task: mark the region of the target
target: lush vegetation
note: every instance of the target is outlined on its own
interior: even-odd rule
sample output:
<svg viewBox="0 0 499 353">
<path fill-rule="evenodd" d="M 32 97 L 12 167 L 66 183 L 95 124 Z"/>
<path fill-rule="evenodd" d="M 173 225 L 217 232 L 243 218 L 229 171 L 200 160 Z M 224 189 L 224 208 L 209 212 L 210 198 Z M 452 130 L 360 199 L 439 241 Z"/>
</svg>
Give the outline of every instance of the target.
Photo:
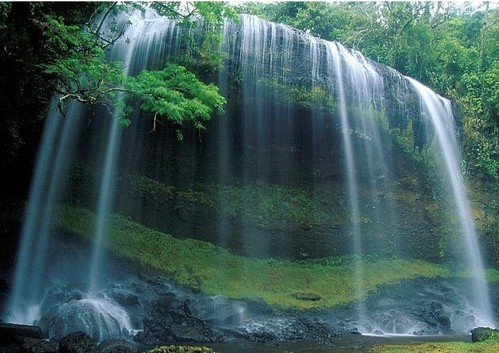
<svg viewBox="0 0 499 353">
<path fill-rule="evenodd" d="M 473 353 L 477 352 L 484 353 L 493 353 L 499 351 L 499 342 L 495 341 L 488 342 L 470 343 L 463 342 L 429 343 L 402 344 L 400 345 L 380 345 L 372 349 L 373 352 L 378 353 L 438 353 Z"/>
<path fill-rule="evenodd" d="M 34 154 L 31 149 L 36 149 L 37 141 L 48 102 L 54 92 L 59 93 L 59 107 L 62 113 L 68 102 L 75 100 L 84 104 L 114 106 L 118 103 L 121 109 L 110 109 L 122 123 L 129 124 L 127 98 L 139 99 L 141 110 L 152 114 L 147 115 L 156 122 L 161 117 L 175 124 L 193 123 L 197 128 L 203 128 L 206 121 L 224 106 L 225 100 L 214 85 L 205 83 L 179 63 L 165 63 L 156 70 L 145 71 L 130 79 L 124 74 L 123 62 L 106 61 L 109 47 L 122 37 L 129 22 L 107 21 L 115 13 L 142 9 L 142 4 L 126 3 L 81 2 L 77 4 L 36 2 L 17 3 L 1 2 L 0 7 L 0 39 L 2 43 L 0 54 L 0 114 L 3 118 L 0 123 L 1 157 L 3 171 L 13 167 L 19 161 Z M 152 4 L 162 14 L 179 21 L 182 26 L 194 27 L 200 24 L 196 19 L 203 18 L 207 29 L 205 40 L 201 43 L 192 42 L 185 52 L 192 58 L 195 52 L 205 66 L 214 66 L 221 63 L 215 51 L 221 38 L 219 30 L 224 17 L 233 14 L 225 3 L 188 3 L 172 2 Z"/>
<path fill-rule="evenodd" d="M 155 271 L 169 275 L 176 283 L 199 289 L 208 294 L 217 294 L 235 298 L 260 298 L 269 304 L 277 307 L 302 309 L 319 308 L 326 308 L 350 302 L 355 298 L 354 268 L 353 263 L 357 259 L 350 257 L 334 257 L 317 260 L 297 261 L 289 261 L 277 259 L 254 259 L 238 256 L 209 243 L 191 239 L 178 239 L 166 234 L 150 229 L 119 215 L 112 215 L 110 222 L 110 233 L 107 246 L 111 251 L 140 265 L 143 269 Z M 400 259 L 365 258 L 361 260 L 364 277 L 364 297 L 382 284 L 396 283 L 402 280 L 418 277 L 454 276 L 449 269 L 425 261 Z M 60 208 L 53 224 L 64 230 L 88 239 L 94 223 L 94 214 L 87 209 L 70 207 Z M 490 280 L 497 280 L 497 273 L 490 271 Z"/>
<path fill-rule="evenodd" d="M 499 82 L 499 9 L 493 8 L 486 2 L 477 6 L 438 2 L 339 2 L 335 3 L 317 2 L 247 4 L 245 10 L 277 22 L 286 23 L 325 39 L 338 41 L 349 47 L 360 50 L 365 56 L 394 68 L 406 75 L 413 77 L 460 103 L 465 130 L 464 140 L 469 168 L 495 181 L 499 180 L 499 122 L 498 118 L 499 104 L 498 88 Z"/>
<path fill-rule="evenodd" d="M 105 12 L 101 20 L 90 19 L 85 31 L 78 26 L 66 25 L 63 20 L 52 15 L 44 15 L 44 28 L 43 34 L 46 39 L 46 49 L 51 53 L 49 62 L 41 65 L 45 73 L 56 82 L 56 92 L 60 94 L 59 107 L 62 113 L 65 100 L 74 100 L 86 104 L 103 104 L 109 106 L 109 110 L 118 112 L 117 116 L 124 125 L 130 123 L 126 116 L 127 111 L 124 98 L 129 96 L 141 100 L 140 108 L 144 111 L 154 113 L 154 123 L 160 117 L 166 118 L 175 124 L 181 125 L 185 122 L 192 122 L 196 128 L 202 129 L 206 121 L 225 104 L 225 99 L 218 94 L 218 88 L 212 84 L 204 84 L 193 74 L 178 64 L 167 63 L 163 69 L 141 71 L 137 76 L 128 77 L 122 62 L 106 60 L 106 49 L 120 39 L 128 22 L 119 24 L 105 22 L 107 17 L 117 6 L 119 11 L 133 10 L 134 6 L 125 7 L 113 4 L 107 8 L 98 9 L 97 14 Z M 118 104 L 122 109 L 111 109 Z"/>
<path fill-rule="evenodd" d="M 463 170 L 474 186 L 483 190 L 487 196 L 484 204 L 485 216 L 480 219 L 484 233 L 497 244 L 499 240 L 499 229 L 497 222 L 499 214 L 499 83 L 499 9 L 489 2 L 462 4 L 447 2 L 422 2 L 281 2 L 261 4 L 251 3 L 245 5 L 244 11 L 274 21 L 288 24 L 325 39 L 338 41 L 347 46 L 361 51 L 365 56 L 394 68 L 404 74 L 417 79 L 457 103 L 463 127 L 461 139 L 463 146 Z M 404 136 L 397 136 L 404 147 Z"/>
<path fill-rule="evenodd" d="M 499 10 L 486 2 L 477 6 L 438 2 L 277 2 L 273 3 L 250 3 L 236 9 L 240 12 L 250 12 L 274 21 L 286 23 L 326 39 L 339 41 L 347 46 L 360 50 L 364 55 L 394 68 L 425 83 L 459 103 L 462 111 L 466 165 L 468 171 L 495 182 L 499 179 L 499 45 L 496 39 L 499 35 Z M 114 21 L 104 25 L 103 19 L 118 11 L 128 11 L 142 6 L 131 3 L 80 3 L 74 6 L 45 3 L 1 3 L 0 8 L 0 28 L 7 29 L 0 34 L 4 48 L 0 55 L 0 64 L 5 73 L 0 76 L 2 87 L 10 87 L 0 95 L 2 111 L 2 140 L 5 144 L 3 164 L 19 154 L 27 140 L 38 126 L 32 116 L 42 116 L 43 108 L 54 90 L 61 92 L 60 103 L 74 99 L 84 103 L 97 103 L 108 104 L 116 101 L 116 96 L 125 93 L 140 99 L 144 110 L 152 112 L 152 120 L 163 116 L 175 123 L 192 122 L 201 129 L 210 116 L 224 104 L 224 99 L 218 95 L 216 87 L 203 84 L 193 75 L 180 88 L 173 84 L 170 77 L 186 77 L 185 68 L 170 63 L 165 69 L 142 74 L 127 84 L 121 63 L 104 61 L 107 48 L 122 36 L 126 23 L 121 24 Z M 197 62 L 196 66 L 216 68 L 222 62 L 218 48 L 222 38 L 220 31 L 225 16 L 235 20 L 235 9 L 224 3 L 189 2 L 183 5 L 178 2 L 159 2 L 152 5 L 161 14 L 179 20 L 182 26 L 196 26 L 201 16 L 208 30 L 202 43 L 196 43 L 192 38 L 183 52 L 182 61 L 187 65 Z M 122 108 L 119 112 L 123 122 L 130 123 L 123 115 L 128 111 Z"/>
</svg>

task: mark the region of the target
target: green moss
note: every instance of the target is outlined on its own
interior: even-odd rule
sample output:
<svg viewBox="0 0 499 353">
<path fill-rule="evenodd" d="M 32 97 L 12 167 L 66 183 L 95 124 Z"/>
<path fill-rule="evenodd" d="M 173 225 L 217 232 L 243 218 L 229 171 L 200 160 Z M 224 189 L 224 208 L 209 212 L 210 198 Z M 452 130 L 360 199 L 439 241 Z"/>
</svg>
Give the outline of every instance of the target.
<svg viewBox="0 0 499 353">
<path fill-rule="evenodd" d="M 231 205 L 226 208 L 227 213 L 234 216 L 241 213 L 251 218 L 259 224 L 266 227 L 270 227 L 282 224 L 295 223 L 305 228 L 309 228 L 316 225 L 333 224 L 341 222 L 321 208 L 321 198 L 311 194 L 303 189 L 292 188 L 276 185 L 269 185 L 261 183 L 256 183 L 242 186 L 227 186 L 219 190 L 220 199 L 227 201 L 222 203 L 222 205 Z"/>
<path fill-rule="evenodd" d="M 307 109 L 319 110 L 330 114 L 331 112 L 336 110 L 337 104 L 335 97 L 330 93 L 326 87 L 317 84 L 310 87 L 297 84 L 281 83 L 274 79 L 268 78 L 261 78 L 258 82 L 259 87 L 269 92 L 277 102 L 284 104 L 295 105 Z"/>
<path fill-rule="evenodd" d="M 490 341 L 490 342 L 471 343 L 461 342 L 455 342 L 423 343 L 400 345 L 381 345 L 373 348 L 372 351 L 376 353 L 430 353 L 434 352 L 443 353 L 494 353 L 499 351 L 499 342 Z"/>
<path fill-rule="evenodd" d="M 157 347 L 149 351 L 146 352 L 148 353 L 214 353 L 214 350 L 210 348 L 205 347 L 191 346 L 177 346 L 172 345 L 168 346 L 163 346 Z"/>
<path fill-rule="evenodd" d="M 271 305 L 287 308 L 303 309 L 331 307 L 352 301 L 355 295 L 353 258 L 337 257 L 311 261 L 290 261 L 274 259 L 265 260 L 241 257 L 208 243 L 192 239 L 177 239 L 169 235 L 152 230 L 118 215 L 111 215 L 109 227 L 110 231 L 107 247 L 116 254 L 133 261 L 143 268 L 158 271 L 169 276 L 178 283 L 198 289 L 208 294 L 218 294 L 234 298 L 260 298 Z M 430 277 L 451 275 L 448 270 L 437 265 L 422 261 L 409 261 L 396 258 L 392 259 L 363 259 L 362 266 L 365 282 L 363 295 L 366 295 L 382 283 L 396 283 L 401 280 L 422 276 Z M 88 239 L 93 230 L 94 214 L 86 209 L 70 207 L 61 208 L 54 222 L 58 227 Z M 296 293 L 313 293 L 317 300 L 305 300 Z"/>
<path fill-rule="evenodd" d="M 276 185 L 270 185 L 263 183 L 254 183 L 242 186 L 236 184 L 232 185 L 220 186 L 210 183 L 199 183 L 188 189 L 182 190 L 156 181 L 143 176 L 135 176 L 129 175 L 122 178 L 127 190 L 131 190 L 142 193 L 151 197 L 159 196 L 165 200 L 174 200 L 180 203 L 184 202 L 202 205 L 212 208 L 217 211 L 234 217 L 242 215 L 251 219 L 262 227 L 277 227 L 282 228 L 292 224 L 307 228 L 319 225 L 337 227 L 343 223 L 343 218 L 337 213 L 330 213 L 324 206 L 330 199 L 322 195 L 318 196 L 302 188 L 293 188 Z"/>
<path fill-rule="evenodd" d="M 490 268 L 485 270 L 487 280 L 490 282 L 499 282 L 499 270 Z"/>
</svg>

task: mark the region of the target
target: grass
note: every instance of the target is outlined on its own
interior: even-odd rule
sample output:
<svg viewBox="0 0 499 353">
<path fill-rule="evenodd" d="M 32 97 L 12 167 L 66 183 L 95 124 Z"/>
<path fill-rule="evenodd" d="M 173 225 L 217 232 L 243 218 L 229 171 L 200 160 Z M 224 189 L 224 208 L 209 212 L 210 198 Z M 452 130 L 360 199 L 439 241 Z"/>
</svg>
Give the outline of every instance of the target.
<svg viewBox="0 0 499 353">
<path fill-rule="evenodd" d="M 214 353 L 213 349 L 205 347 L 191 346 L 177 346 L 171 345 L 169 346 L 160 346 L 146 352 L 147 353 Z"/>
<path fill-rule="evenodd" d="M 109 222 L 109 235 L 107 247 L 116 254 L 133 261 L 145 269 L 159 271 L 181 284 L 198 289 L 208 294 L 217 294 L 235 298 L 259 298 L 271 305 L 279 307 L 297 309 L 328 308 L 349 302 L 355 298 L 353 258 L 330 258 L 318 260 L 292 261 L 273 259 L 266 260 L 241 257 L 208 243 L 192 239 L 178 239 L 166 234 L 150 229 L 119 215 L 111 215 Z M 397 283 L 401 280 L 423 276 L 427 277 L 450 276 L 449 269 L 428 262 L 393 258 L 394 259 L 363 259 L 362 268 L 364 275 L 364 296 L 376 289 L 381 284 Z M 87 209 L 71 207 L 62 207 L 54 219 L 54 224 L 64 230 L 88 239 L 93 232 L 94 214 Z M 304 300 L 303 297 L 313 297 L 315 300 Z"/>
<path fill-rule="evenodd" d="M 451 353 L 494 353 L 499 352 L 499 341 L 484 341 L 486 342 L 470 343 L 462 342 L 428 343 L 423 343 L 399 345 L 382 345 L 374 347 L 372 351 L 376 353 Z"/>
</svg>

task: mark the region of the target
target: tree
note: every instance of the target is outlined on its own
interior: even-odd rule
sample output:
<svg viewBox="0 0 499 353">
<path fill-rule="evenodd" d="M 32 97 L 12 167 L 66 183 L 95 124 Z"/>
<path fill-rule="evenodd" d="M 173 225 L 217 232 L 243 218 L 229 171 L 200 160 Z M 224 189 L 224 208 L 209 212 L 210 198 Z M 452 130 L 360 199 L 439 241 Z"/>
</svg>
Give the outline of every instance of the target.
<svg viewBox="0 0 499 353">
<path fill-rule="evenodd" d="M 116 41 L 123 33 L 123 29 L 114 27 L 111 38 L 103 35 L 104 23 L 113 10 L 125 11 L 128 9 L 116 4 L 105 5 L 100 9 L 104 14 L 101 21 L 93 24 L 86 24 L 86 30 L 82 30 L 79 26 L 64 24 L 64 18 L 46 15 L 40 25 L 44 29 L 45 49 L 50 59 L 43 64 L 44 72 L 52 77 L 57 82 L 56 91 L 60 94 L 59 103 L 61 113 L 66 102 L 74 100 L 84 104 L 95 104 L 114 105 L 118 94 L 141 100 L 141 109 L 154 113 L 154 128 L 158 118 L 163 117 L 176 124 L 181 125 L 185 122 L 192 122 L 196 128 L 202 129 L 213 113 L 221 109 L 226 100 L 219 95 L 217 87 L 212 84 L 205 84 L 179 64 L 167 63 L 164 69 L 153 71 L 144 71 L 135 77 L 126 77 L 123 73 L 123 68 L 120 62 L 105 61 L 106 49 Z M 223 23 L 224 9 L 226 5 L 221 3 L 213 4 L 197 3 L 187 4 L 187 12 L 179 7 L 181 3 L 161 3 L 152 5 L 163 13 L 180 20 L 184 25 L 188 23 L 192 25 L 194 16 L 199 21 L 202 15 L 215 30 Z M 121 108 L 119 119 L 125 125 L 131 123 L 124 114 L 127 110 Z"/>
<path fill-rule="evenodd" d="M 137 76 L 130 78 L 126 84 L 126 90 L 141 101 L 141 109 L 154 113 L 154 126 L 153 130 L 155 130 L 157 118 L 160 116 L 166 117 L 175 124 L 181 125 L 185 122 L 192 122 L 197 129 L 204 129 L 204 123 L 210 119 L 213 112 L 221 108 L 226 101 L 218 92 L 218 88 L 212 84 L 206 85 L 199 81 L 194 74 L 188 71 L 184 67 L 174 64 L 168 64 L 164 69 L 152 71 L 144 70 Z M 178 131 L 177 136 L 181 139 L 181 135 Z"/>
</svg>

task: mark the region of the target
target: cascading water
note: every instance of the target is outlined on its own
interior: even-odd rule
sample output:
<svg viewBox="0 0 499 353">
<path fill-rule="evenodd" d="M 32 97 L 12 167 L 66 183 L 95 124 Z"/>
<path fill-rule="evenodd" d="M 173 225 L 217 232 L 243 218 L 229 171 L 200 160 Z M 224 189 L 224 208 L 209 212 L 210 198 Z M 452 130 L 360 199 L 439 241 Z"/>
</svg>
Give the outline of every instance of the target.
<svg viewBox="0 0 499 353">
<path fill-rule="evenodd" d="M 16 268 L 13 290 L 6 311 L 6 320 L 10 322 L 41 325 L 49 335 L 57 337 L 79 330 L 86 331 L 98 340 L 129 335 L 132 329 L 129 316 L 115 301 L 100 294 L 106 285 L 106 270 L 103 250 L 108 232 L 108 220 L 113 203 L 117 161 L 121 135 L 121 129 L 117 119 L 108 119 L 109 124 L 104 153 L 97 152 L 97 159 L 102 161 L 102 170 L 96 208 L 96 220 L 93 238 L 93 246 L 87 263 L 83 264 L 85 275 L 76 267 L 62 272 L 58 267 L 64 267 L 65 260 L 58 264 L 47 250 L 52 221 L 57 211 L 57 204 L 63 198 L 69 165 L 74 162 L 85 108 L 77 103 L 72 103 L 65 113 L 65 118 L 61 119 L 57 106 L 58 97 L 54 97 L 53 107 L 49 113 L 27 209 L 26 219 L 21 236 L 22 241 Z M 148 55 L 148 51 L 157 41 L 163 27 L 171 27 L 172 22 L 145 22 L 136 18 L 134 24 L 122 39 L 113 45 L 109 59 L 123 61 L 126 74 L 132 70 L 142 67 L 151 59 Z M 44 302 L 50 282 L 60 277 L 79 281 L 86 277 L 86 285 L 81 289 L 88 292 L 48 308 Z M 115 108 L 113 116 L 120 114 Z"/>
<path fill-rule="evenodd" d="M 99 340 L 123 335 L 135 328 L 124 310 L 103 292 L 108 280 L 102 248 L 108 231 L 107 221 L 111 212 L 121 213 L 143 224 L 178 235 L 199 237 L 248 256 L 302 258 L 341 255 L 353 255 L 357 309 L 357 326 L 362 332 L 409 333 L 414 322 L 379 325 L 365 306 L 364 270 L 363 256 L 412 256 L 407 223 L 411 215 L 401 200 L 397 177 L 402 173 L 401 160 L 389 132 L 394 127 L 403 132 L 411 126 L 416 146 L 421 148 L 420 140 L 426 140 L 443 164 L 443 184 L 448 184 L 454 195 L 448 207 L 456 209 L 469 255 L 467 262 L 477 283 L 470 311 L 475 310 L 476 321 L 459 327 L 466 332 L 478 322 L 494 325 L 476 237 L 459 167 L 459 157 L 450 103 L 422 85 L 335 43 L 324 41 L 286 26 L 243 15 L 239 24 L 225 22 L 221 50 L 224 61 L 217 77 L 222 94 L 228 98 L 225 115 L 215 118 L 202 139 L 189 130 L 183 143 L 175 142 L 171 129 L 152 137 L 150 122 L 133 115 L 131 127 L 122 129 L 103 112 L 95 120 L 79 104 L 72 104 L 63 120 L 58 117 L 54 106 L 48 116 L 27 209 L 13 288 L 5 320 L 21 323 L 39 322 L 50 335 L 62 336 L 62 320 L 78 317 L 77 312 L 84 312 L 82 326 L 75 322 L 68 327 L 75 330 L 86 329 Z M 60 265 L 47 254 L 51 223 L 60 202 L 74 185 L 67 176 L 76 164 L 101 176 L 97 195 L 85 204 L 95 209 L 96 219 L 92 260 L 77 270 L 70 269 L 59 281 L 70 283 L 86 281 L 77 291 L 64 294 L 61 304 L 53 301 L 60 296 L 47 283 L 59 278 Z M 182 29 L 172 21 L 152 16 L 133 20 L 123 38 L 114 45 L 110 58 L 123 61 L 127 74 L 136 75 L 141 69 L 160 68 L 169 57 L 178 60 L 184 47 Z M 249 200 L 256 195 L 263 198 L 272 193 L 284 194 L 304 185 L 326 205 L 334 205 L 340 215 L 322 227 L 317 225 L 323 214 L 315 215 L 319 220 L 295 226 L 294 219 L 280 219 L 269 225 L 258 218 L 233 213 L 232 202 Z M 122 185 L 130 175 L 139 175 L 180 189 L 208 181 L 218 186 L 217 213 L 197 221 L 193 211 L 176 208 L 167 216 L 164 205 L 139 194 L 134 195 Z M 237 308 L 239 324 L 244 320 L 244 310 Z M 105 315 L 96 320 L 94 314 L 105 311 Z M 107 121 L 108 126 L 103 128 L 99 119 Z M 203 34 L 199 31 L 188 34 L 195 37 Z M 434 133 L 435 143 L 429 140 Z"/>
<path fill-rule="evenodd" d="M 48 280 L 46 275 L 47 267 L 46 263 L 48 234 L 52 217 L 59 197 L 59 189 L 63 183 L 69 161 L 66 157 L 68 152 L 70 157 L 74 148 L 70 145 L 73 131 L 77 131 L 80 120 L 79 114 L 74 110 L 75 104 L 70 108 L 69 113 L 74 113 L 73 118 L 62 121 L 58 120 L 57 98 L 54 98 L 49 112 L 49 116 L 45 127 L 36 167 L 33 183 L 26 212 L 24 225 L 22 229 L 20 249 L 15 271 L 15 280 L 12 292 L 7 308 L 7 320 L 31 325 L 37 318 L 39 314 L 40 299 L 44 294 L 43 282 Z"/>
<path fill-rule="evenodd" d="M 476 284 L 473 288 L 473 305 L 478 312 L 480 320 L 479 325 L 496 326 L 491 316 L 492 310 L 486 282 L 481 253 L 478 243 L 471 210 L 466 194 L 465 184 L 460 167 L 460 157 L 459 148 L 455 134 L 456 128 L 451 106 L 449 101 L 437 96 L 428 88 L 413 79 L 407 78 L 414 87 L 420 100 L 421 110 L 427 117 L 435 132 L 435 139 L 439 147 L 437 156 L 441 161 L 440 166 L 443 170 L 443 174 L 447 176 L 448 186 L 451 190 L 452 202 L 455 206 L 463 239 L 462 243 L 465 250 L 464 260 L 466 264 L 466 268 L 470 270 L 473 278 L 477 280 Z"/>
<path fill-rule="evenodd" d="M 342 57 L 338 52 L 336 44 L 331 44 L 330 47 L 333 59 L 327 62 L 334 63 L 334 72 L 337 80 L 339 100 L 339 111 L 343 136 L 344 153 L 346 161 L 346 175 L 348 195 L 350 202 L 350 221 L 354 255 L 361 256 L 362 252 L 362 243 L 360 227 L 359 228 L 360 215 L 358 195 L 358 184 L 356 179 L 354 162 L 355 163 L 351 134 L 351 129 L 348 117 L 342 66 Z M 356 300 L 362 301 L 363 284 L 364 280 L 363 275 L 362 265 L 358 257 L 355 261 L 354 267 L 356 290 Z M 362 320 L 365 318 L 365 313 L 362 307 L 359 312 L 359 319 Z"/>
<path fill-rule="evenodd" d="M 433 109 L 432 103 L 422 97 L 417 88 L 415 98 L 410 80 L 391 70 L 386 70 L 364 58 L 360 53 L 347 50 L 339 44 L 322 41 L 288 27 L 266 22 L 250 16 L 242 16 L 240 36 L 228 36 L 224 44 L 230 60 L 225 63 L 229 70 L 242 72 L 244 105 L 242 112 L 244 141 L 240 149 L 255 163 L 242 163 L 247 169 L 244 173 L 247 183 L 251 183 L 251 178 L 274 180 L 272 170 L 276 165 L 271 143 L 277 140 L 280 145 L 297 143 L 289 139 L 297 112 L 284 105 L 276 107 L 276 101 L 286 99 L 274 92 L 286 86 L 301 85 L 313 90 L 317 87 L 324 89 L 336 98 L 337 104 L 332 114 L 341 131 L 343 158 L 342 167 L 344 172 L 350 223 L 351 253 L 356 255 L 354 280 L 359 304 L 359 330 L 374 331 L 362 300 L 364 294 L 362 256 L 366 253 L 362 239 L 366 232 L 376 232 L 380 234 L 380 242 L 390 241 L 403 248 L 404 244 L 397 244 L 396 236 L 397 230 L 385 230 L 405 222 L 397 209 L 396 196 L 391 188 L 394 182 L 394 177 L 399 171 L 390 164 L 390 143 L 382 129 L 399 123 L 385 122 L 379 116 L 387 113 L 401 116 L 400 120 L 409 119 L 410 114 L 421 114 L 421 121 L 416 118 L 412 124 L 415 136 L 424 141 L 435 132 L 440 140 L 454 139 L 455 128 L 442 131 L 435 126 L 420 126 L 426 115 L 438 120 L 440 115 L 426 112 Z M 488 297 L 476 295 L 471 306 L 478 311 L 478 322 L 486 317 L 491 308 L 484 308 L 482 304 L 488 302 Z M 372 204 L 361 204 L 362 195 L 367 189 L 372 198 Z M 456 154 L 451 159 L 459 160 L 459 147 L 455 144 L 446 151 Z M 481 292 L 486 293 L 484 277 L 475 272 L 474 276 L 481 284 Z M 466 219 L 466 229 L 472 227 L 471 216 L 460 212 L 460 218 Z M 433 100 L 449 102 L 425 88 Z M 282 136 L 282 120 L 287 122 L 286 138 Z M 292 169 L 295 165 L 287 166 L 285 157 L 279 156 L 283 167 Z M 456 182 L 447 174 L 443 179 L 443 184 Z M 438 154 L 442 152 L 443 145 L 430 147 Z M 223 164 L 230 159 L 228 151 L 224 149 Z M 272 245 L 266 244 L 264 252 L 266 256 L 272 249 Z M 443 160 L 446 166 L 456 162 L 447 158 Z M 480 253 L 475 251 L 471 258 L 480 259 Z M 317 139 L 324 139 L 322 131 L 317 131 Z M 421 142 L 415 138 L 415 145 L 421 149 Z M 450 109 L 445 119 L 453 119 Z M 477 263 L 470 268 L 482 268 Z M 320 118 L 317 107 L 313 112 Z M 463 190 L 464 186 L 460 184 L 456 189 Z M 289 248 L 289 244 L 280 244 L 284 248 Z M 319 122 L 319 129 L 324 129 L 324 125 Z M 229 140 L 224 145 L 233 146 Z M 254 244 L 248 253 L 255 249 Z M 233 63 L 235 57 L 240 61 Z"/>
</svg>

